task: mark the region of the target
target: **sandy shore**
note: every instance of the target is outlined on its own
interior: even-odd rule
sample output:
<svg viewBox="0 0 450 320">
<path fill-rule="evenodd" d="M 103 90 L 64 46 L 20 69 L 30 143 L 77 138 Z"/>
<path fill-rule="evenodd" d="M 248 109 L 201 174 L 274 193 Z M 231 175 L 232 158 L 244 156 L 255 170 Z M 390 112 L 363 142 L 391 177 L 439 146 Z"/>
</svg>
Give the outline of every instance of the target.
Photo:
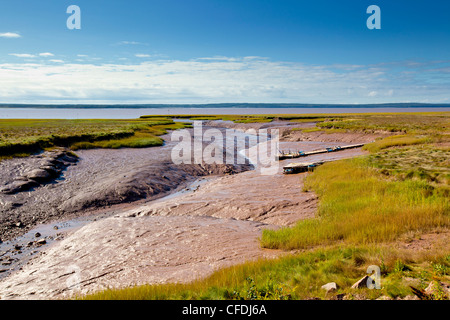
<svg viewBox="0 0 450 320">
<path fill-rule="evenodd" d="M 111 287 L 120 287 L 148 283 L 187 282 L 205 276 L 222 267 L 254 259 L 274 257 L 284 253 L 261 249 L 258 242 L 262 229 L 291 225 L 300 220 L 314 217 L 317 206 L 317 197 L 311 192 L 302 192 L 302 182 L 306 174 L 294 175 L 283 175 L 280 167 L 294 160 L 281 161 L 278 174 L 265 176 L 254 170 L 225 176 L 217 170 L 211 178 L 198 181 L 190 191 L 182 191 L 179 185 L 167 189 L 176 193 L 161 199 L 162 192 L 145 194 L 139 201 L 123 206 L 110 203 L 103 210 L 101 217 L 80 224 L 68 229 L 66 234 L 49 245 L 44 245 L 27 264 L 0 281 L 0 298 L 5 299 L 34 299 L 67 298 L 73 294 L 84 294 Z M 117 186 L 111 187 L 120 181 L 133 181 L 138 185 L 148 185 L 161 180 L 161 167 L 148 161 L 148 153 L 155 152 L 153 148 L 138 150 L 91 150 L 83 152 L 79 163 L 66 169 L 63 182 L 75 186 L 70 197 L 59 196 L 59 207 L 69 206 L 78 212 L 84 195 L 89 194 L 91 199 L 96 198 L 104 199 L 105 194 L 117 197 Z M 307 151 L 344 142 L 367 142 L 375 137 L 343 135 L 330 137 L 327 141 L 312 141 L 307 139 L 285 135 L 280 144 L 280 148 L 298 148 Z M 314 155 L 310 160 L 329 160 L 353 157 L 363 153 L 360 148 L 335 153 Z M 191 183 L 204 174 L 192 174 L 195 170 L 174 170 L 179 181 Z M 94 171 L 92 162 L 103 158 L 109 170 Z M 284 130 L 289 124 L 274 124 Z M 41 200 L 43 204 L 51 201 L 51 196 Z M 246 129 L 249 125 L 241 125 L 238 129 Z M 81 187 L 84 191 L 80 196 L 77 192 Z M 58 197 L 58 190 L 54 190 L 54 196 Z M 151 198 L 159 193 L 159 199 Z"/>
</svg>

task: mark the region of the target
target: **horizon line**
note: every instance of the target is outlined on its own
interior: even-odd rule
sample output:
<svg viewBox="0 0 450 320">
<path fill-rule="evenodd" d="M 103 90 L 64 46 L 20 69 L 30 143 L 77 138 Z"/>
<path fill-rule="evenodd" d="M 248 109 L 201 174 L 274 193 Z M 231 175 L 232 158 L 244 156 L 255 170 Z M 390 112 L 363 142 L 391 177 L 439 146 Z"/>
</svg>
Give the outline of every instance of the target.
<svg viewBox="0 0 450 320">
<path fill-rule="evenodd" d="M 450 107 L 450 103 L 430 103 L 408 102 L 402 102 L 398 103 L 375 103 L 371 104 L 363 103 L 360 104 L 356 103 L 348 104 L 344 103 L 328 104 L 296 103 L 166 103 L 168 104 L 161 103 L 145 104 L 147 103 L 137 104 L 91 104 L 87 103 L 75 104 L 40 104 L 18 103 L 0 103 L 0 108 L 39 108 L 43 109 L 60 108 L 98 109 L 105 108 L 128 108 L 132 109 L 149 108 L 156 108 L 179 107 L 184 108 L 188 107 L 207 108 L 271 108 L 338 108 L 342 107 L 351 108 L 362 108 L 367 107 L 371 108 L 394 107 L 402 108 L 429 107 Z"/>
</svg>

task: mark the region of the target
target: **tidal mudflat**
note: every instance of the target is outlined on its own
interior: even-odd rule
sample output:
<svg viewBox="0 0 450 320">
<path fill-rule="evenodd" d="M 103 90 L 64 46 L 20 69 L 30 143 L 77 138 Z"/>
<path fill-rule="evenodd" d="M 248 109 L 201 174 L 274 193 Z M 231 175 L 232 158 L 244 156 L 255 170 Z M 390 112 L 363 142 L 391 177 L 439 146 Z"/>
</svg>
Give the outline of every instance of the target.
<svg viewBox="0 0 450 320">
<path fill-rule="evenodd" d="M 384 188 L 383 178 L 375 167 L 366 171 L 366 164 L 356 166 L 351 162 L 332 162 L 316 173 L 283 175 L 281 167 L 296 160 L 282 160 L 277 174 L 263 176 L 250 164 L 238 166 L 185 165 L 175 168 L 169 159 L 171 143 L 167 142 L 164 146 L 140 149 L 98 149 L 77 151 L 79 158 L 76 164 L 65 167 L 57 181 L 34 188 L 13 199 L 7 194 L 1 196 L 7 201 L 20 203 L 10 206 L 9 213 L 16 212 L 14 222 L 32 212 L 37 203 L 58 209 L 60 214 L 45 216 L 46 209 L 38 220 L 14 226 L 17 233 L 4 233 L 8 238 L 2 245 L 3 278 L 0 282 L 0 298 L 5 299 L 52 299 L 78 297 L 111 289 L 129 288 L 139 285 L 187 284 L 185 294 L 196 296 L 189 288 L 189 283 L 207 278 L 224 268 L 237 267 L 224 272 L 224 298 L 230 298 L 226 281 L 227 274 L 240 274 L 245 270 L 254 277 L 275 277 L 290 292 L 285 297 L 307 298 L 313 295 L 328 297 L 320 288 L 328 278 L 337 277 L 339 286 L 346 287 L 367 263 L 379 263 L 375 257 L 382 254 L 388 276 L 398 271 L 406 255 L 390 252 L 391 248 L 420 248 L 410 255 L 410 263 L 422 263 L 431 254 L 441 257 L 435 250 L 446 247 L 437 244 L 447 239 L 445 209 L 439 189 L 446 175 L 429 175 L 437 195 L 431 194 L 432 225 L 422 226 L 418 220 L 415 229 L 424 228 L 422 235 L 430 247 L 422 254 L 423 244 L 416 234 L 405 233 L 386 249 L 381 244 L 375 249 L 347 244 L 345 233 L 334 240 L 326 234 L 333 235 L 346 225 L 354 222 L 351 215 L 330 230 L 320 224 L 329 223 L 327 208 L 335 208 L 338 215 L 342 207 L 347 212 L 361 207 L 361 202 L 351 209 L 345 209 L 346 202 L 359 199 L 355 194 L 340 199 L 341 206 L 328 205 L 326 201 L 337 201 L 323 195 L 323 188 L 341 183 L 338 191 L 346 191 L 351 185 L 352 174 L 341 177 L 339 170 L 347 170 L 349 166 L 360 175 L 356 182 L 365 182 L 364 174 Z M 383 163 L 389 160 L 390 147 L 415 148 L 424 138 L 407 139 L 390 127 L 400 124 L 389 117 L 389 130 L 342 130 L 339 125 L 360 125 L 355 119 L 315 123 L 304 121 L 273 121 L 261 123 L 237 123 L 230 121 L 204 121 L 205 127 L 218 128 L 250 129 L 279 128 L 281 137 L 279 149 L 308 151 L 331 146 L 353 143 L 369 143 L 369 147 L 313 155 L 304 160 L 323 161 L 355 158 L 361 156 L 375 165 L 380 157 L 369 152 L 374 146 L 383 150 Z M 336 242 L 343 247 L 305 248 L 300 240 L 308 224 L 316 227 L 323 243 Z M 28 163 L 26 159 L 10 159 L 2 163 L 6 168 L 18 167 L 16 160 Z M 423 192 L 420 180 L 409 185 L 409 192 Z M 383 293 L 372 291 L 372 295 L 394 295 L 390 283 Z M 358 191 L 362 201 L 372 189 L 366 187 Z M 318 185 L 317 178 L 326 173 L 325 179 L 330 176 L 334 178 Z M 444 265 L 435 258 L 431 265 L 446 269 Z M 433 143 L 438 149 L 446 146 L 442 139 Z M 297 270 L 311 264 L 308 259 L 315 261 L 313 269 Z M 276 269 L 278 265 L 284 265 L 283 270 L 296 270 L 287 274 Z M 345 289 L 344 296 L 355 297 L 351 289 Z M 403 172 L 391 171 L 389 181 Z M 289 279 L 297 272 L 301 272 L 302 278 Z M 176 287 L 171 288 L 174 297 L 179 298 Z M 410 182 L 401 180 L 397 184 L 402 187 Z M 349 239 L 359 230 L 351 229 Z M 252 261 L 263 261 L 254 265 L 246 264 Z M 233 286 L 240 285 L 233 276 Z M 289 290 L 292 281 L 298 284 Z M 340 267 L 330 269 L 336 262 Z M 361 125 L 370 125 L 365 119 Z M 385 203 L 377 202 L 381 209 Z M 212 289 L 213 298 L 218 291 Z M 28 252 L 34 254 L 26 259 Z M 403 201 L 399 193 L 398 202 Z M 12 229 L 11 222 L 6 229 Z M 333 167 L 341 168 L 333 172 Z M 274 259 L 279 262 L 266 262 Z"/>
<path fill-rule="evenodd" d="M 274 176 L 262 176 L 248 166 L 234 167 L 232 173 L 224 166 L 176 166 L 170 163 L 170 153 L 173 143 L 167 142 L 164 146 L 140 149 L 98 149 L 77 151 L 79 159 L 76 165 L 68 166 L 57 181 L 14 196 L 2 195 L 3 201 L 9 204 L 3 208 L 4 228 L 10 249 L 2 258 L 20 260 L 21 256 L 12 246 L 19 246 L 26 251 L 27 243 L 16 243 L 15 236 L 28 231 L 29 236 L 20 240 L 30 243 L 30 236 L 36 233 L 35 226 L 57 224 L 64 220 L 74 228 L 59 228 L 58 235 L 42 234 L 43 238 L 47 237 L 47 244 L 36 247 L 35 241 L 28 245 L 30 253 L 35 252 L 35 257 L 25 265 L 16 264 L 23 270 L 8 273 L 0 285 L 0 297 L 5 298 L 33 299 L 66 297 L 70 294 L 85 294 L 108 288 L 126 287 L 135 284 L 186 282 L 205 276 L 222 267 L 254 259 L 277 256 L 283 253 L 261 248 L 258 241 L 262 229 L 293 225 L 296 221 L 313 217 L 317 208 L 317 196 L 313 193 L 302 193 L 302 176 L 284 176 L 281 170 Z M 5 171 L 13 171 L 33 164 L 34 157 L 8 160 L 1 163 Z M 280 146 L 313 149 L 323 147 L 331 143 L 317 141 L 304 143 L 284 141 Z M 352 157 L 364 153 L 359 149 L 331 155 L 315 156 L 315 160 Z M 82 277 L 78 292 L 68 289 L 67 284 L 76 266 Z M 291 123 L 273 123 L 268 127 L 289 128 Z M 254 124 L 240 124 L 240 130 L 258 126 Z M 210 124 L 224 128 L 222 121 Z M 10 228 L 19 220 L 23 225 Z M 311 126 L 308 122 L 302 126 L 306 128 Z M 169 136 L 162 136 L 168 142 Z"/>
</svg>

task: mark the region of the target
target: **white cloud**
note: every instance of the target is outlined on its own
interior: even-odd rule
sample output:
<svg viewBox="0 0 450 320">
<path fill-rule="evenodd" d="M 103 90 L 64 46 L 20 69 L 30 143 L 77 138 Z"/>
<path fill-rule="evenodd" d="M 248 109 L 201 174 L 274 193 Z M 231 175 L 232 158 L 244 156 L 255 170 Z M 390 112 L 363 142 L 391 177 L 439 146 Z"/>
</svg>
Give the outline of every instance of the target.
<svg viewBox="0 0 450 320">
<path fill-rule="evenodd" d="M 448 101 L 448 83 L 430 83 L 425 80 L 405 80 L 388 69 L 375 69 L 370 66 L 346 67 L 336 70 L 336 66 L 318 66 L 299 63 L 272 61 L 266 58 L 238 58 L 214 57 L 210 59 L 176 60 L 163 59 L 138 63 L 120 62 L 99 64 L 70 62 L 53 59 L 54 64 L 44 63 L 10 63 L 0 64 L 0 95 L 4 102 L 67 103 L 164 103 L 275 102 L 326 103 L 374 103 L 414 101 L 423 102 L 428 99 L 435 101 Z"/>
<path fill-rule="evenodd" d="M 195 60 L 202 61 L 227 61 L 231 62 L 233 61 L 237 61 L 240 59 L 236 58 L 232 58 L 223 56 L 215 56 L 213 57 L 203 57 L 195 59 Z M 244 58 L 247 59 L 247 58 L 248 57 Z"/>
<path fill-rule="evenodd" d="M 135 54 L 136 57 L 141 58 L 148 58 L 152 55 L 146 54 Z"/>
<path fill-rule="evenodd" d="M 5 38 L 21 38 L 21 35 L 18 33 L 11 32 L 8 32 L 4 33 L 0 33 L 0 37 Z"/>
<path fill-rule="evenodd" d="M 14 56 L 20 58 L 35 58 L 36 56 L 32 54 L 22 54 L 12 53 L 8 55 Z"/>
<path fill-rule="evenodd" d="M 135 41 L 122 41 L 116 44 L 119 45 L 141 45 L 146 46 L 149 44 Z"/>
<path fill-rule="evenodd" d="M 44 57 L 53 57 L 54 55 L 54 54 L 47 52 L 43 53 L 40 53 L 39 56 Z"/>
</svg>

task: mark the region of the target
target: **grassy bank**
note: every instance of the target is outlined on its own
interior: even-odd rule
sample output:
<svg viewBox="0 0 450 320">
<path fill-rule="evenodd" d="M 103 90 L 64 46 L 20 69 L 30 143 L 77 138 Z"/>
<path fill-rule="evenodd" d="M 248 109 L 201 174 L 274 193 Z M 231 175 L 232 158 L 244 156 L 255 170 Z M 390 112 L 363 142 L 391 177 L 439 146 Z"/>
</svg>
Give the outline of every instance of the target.
<svg viewBox="0 0 450 320">
<path fill-rule="evenodd" d="M 450 273 L 450 257 L 445 250 L 437 249 L 432 252 L 412 254 L 406 251 L 392 249 L 386 246 L 378 247 L 363 246 L 350 248 L 338 247 L 321 248 L 273 260 L 251 262 L 219 270 L 205 279 L 199 280 L 186 284 L 147 285 L 116 290 L 107 290 L 84 297 L 84 299 L 101 300 L 192 299 L 215 299 L 259 300 L 266 299 L 281 300 L 314 298 L 327 299 L 341 295 L 348 299 L 359 299 L 363 298 L 374 299 L 384 296 L 392 298 L 403 297 L 413 294 L 410 286 L 420 289 L 424 289 L 430 281 L 448 281 Z M 352 284 L 365 275 L 369 265 L 377 265 L 381 267 L 381 290 L 358 289 L 351 289 Z M 328 294 L 320 287 L 327 282 L 336 282 L 339 288 L 336 292 Z"/>
<path fill-rule="evenodd" d="M 171 118 L 155 117 L 151 119 L 119 120 L 14 120 L 0 120 L 0 158 L 27 155 L 49 148 L 58 146 L 71 148 L 75 150 L 82 148 L 109 148 L 132 147 L 144 147 L 160 145 L 164 142 L 158 137 L 170 130 L 185 127 L 183 123 L 174 123 Z"/>
<path fill-rule="evenodd" d="M 325 244 L 340 243 L 349 245 L 378 243 L 396 240 L 402 235 L 408 232 L 425 232 L 435 228 L 444 228 L 450 226 L 448 188 L 433 186 L 427 181 L 420 179 L 390 179 L 370 166 L 370 162 L 366 158 L 340 161 L 326 164 L 317 169 L 315 173 L 307 178 L 305 185 L 306 190 L 312 190 L 318 194 L 320 201 L 318 218 L 302 221 L 293 227 L 274 231 L 264 230 L 261 242 L 263 247 L 279 249 L 302 249 Z"/>
<path fill-rule="evenodd" d="M 364 243 L 369 244 L 396 240 L 402 235 L 409 232 L 425 232 L 434 228 L 448 228 L 450 224 L 449 208 L 450 154 L 449 143 L 450 115 L 446 113 L 427 113 L 419 114 L 350 115 L 331 121 L 319 122 L 314 130 L 341 130 L 353 132 L 392 132 L 397 134 L 376 141 L 364 146 L 371 154 L 363 158 L 328 163 L 320 167 L 306 179 L 304 190 L 317 192 L 320 200 L 318 218 L 300 222 L 292 228 L 286 228 L 276 231 L 264 231 L 261 243 L 264 247 L 282 249 L 296 249 L 338 242 L 351 245 Z"/>
</svg>

